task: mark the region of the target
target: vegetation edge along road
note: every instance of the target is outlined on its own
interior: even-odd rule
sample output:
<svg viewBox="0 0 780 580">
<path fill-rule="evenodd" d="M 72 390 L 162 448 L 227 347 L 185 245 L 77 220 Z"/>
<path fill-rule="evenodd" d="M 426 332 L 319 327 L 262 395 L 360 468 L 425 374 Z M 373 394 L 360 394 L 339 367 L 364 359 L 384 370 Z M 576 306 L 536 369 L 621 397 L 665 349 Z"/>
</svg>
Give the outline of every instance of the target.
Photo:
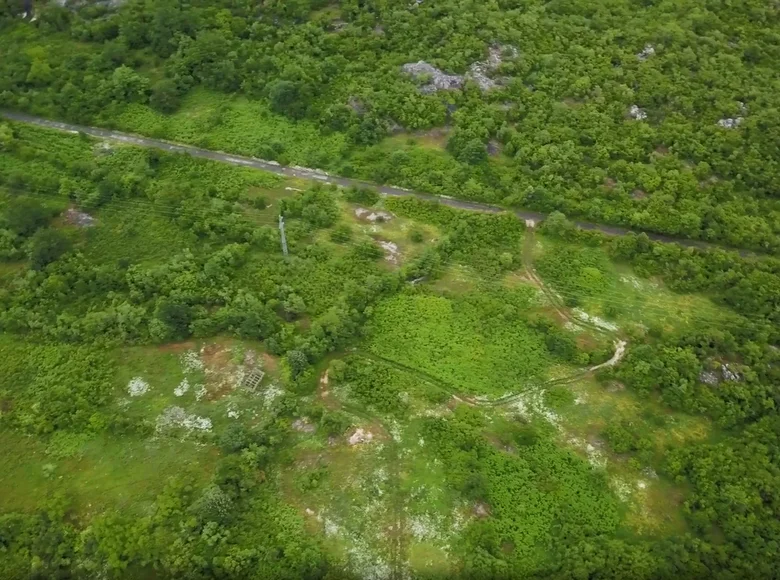
<svg viewBox="0 0 780 580">
<path fill-rule="evenodd" d="M 288 177 L 316 180 L 325 183 L 331 183 L 346 187 L 354 186 L 375 188 L 382 194 L 393 196 L 411 196 L 426 200 L 435 201 L 458 209 L 496 213 L 509 210 L 504 207 L 418 192 L 395 186 L 377 184 L 357 179 L 336 176 L 321 170 L 295 166 L 290 167 L 282 165 L 277 162 L 206 149 L 190 145 L 151 138 L 124 132 L 60 122 L 13 111 L 0 110 L 0 117 L 17 122 L 29 124 L 71 133 L 81 133 L 95 137 L 143 147 L 159 149 L 175 153 L 187 153 L 193 156 L 230 164 L 253 168 Z M 702 249 L 717 248 L 739 252 L 743 256 L 754 255 L 751 251 L 697 240 L 668 236 L 648 231 L 582 221 L 572 221 L 577 227 L 587 230 L 596 230 L 608 235 L 625 235 L 631 233 L 645 233 L 651 240 Z M 544 220 L 548 214 L 520 209 L 510 210 L 521 219 L 537 222 Z"/>
</svg>

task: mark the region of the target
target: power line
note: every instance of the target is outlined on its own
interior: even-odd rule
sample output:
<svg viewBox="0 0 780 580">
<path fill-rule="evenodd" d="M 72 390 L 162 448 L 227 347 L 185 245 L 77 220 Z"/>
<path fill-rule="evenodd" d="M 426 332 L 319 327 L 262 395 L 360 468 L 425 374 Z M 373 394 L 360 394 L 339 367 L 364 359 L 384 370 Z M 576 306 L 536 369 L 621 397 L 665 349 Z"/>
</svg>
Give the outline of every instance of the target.
<svg viewBox="0 0 780 580">
<path fill-rule="evenodd" d="M 199 214 L 204 215 L 213 211 L 222 212 L 222 214 L 242 216 L 254 222 L 271 225 L 275 223 L 275 218 L 271 216 L 253 216 L 245 212 L 236 211 L 231 208 L 193 207 L 171 205 L 150 200 L 114 198 L 107 200 L 105 204 L 90 208 L 87 204 L 56 194 L 41 192 L 33 192 L 29 190 L 25 193 L 16 192 L 11 195 L 28 195 L 32 197 L 39 196 L 77 204 L 85 211 L 104 212 L 117 212 L 123 210 L 130 211 L 141 210 L 149 214 L 173 219 L 193 214 Z M 217 198 L 207 198 L 202 201 L 218 200 L 226 204 L 235 203 Z M 188 200 L 183 201 L 185 205 Z"/>
<path fill-rule="evenodd" d="M 189 216 L 210 214 L 215 208 L 205 207 L 188 208 L 141 199 L 120 199 L 110 199 L 105 205 L 94 208 L 97 213 L 121 213 L 125 211 L 140 211 L 147 214 L 172 219 Z M 625 308 L 639 308 L 644 311 L 659 314 L 665 317 L 676 316 L 671 310 L 678 310 L 682 307 L 671 298 L 660 304 L 644 304 L 640 306 L 626 299 L 618 290 L 599 290 L 599 302 Z M 257 224 L 276 226 L 276 220 L 270 216 L 254 216 L 228 208 L 221 208 L 223 215 L 240 215 Z M 550 286 L 549 290 L 563 299 L 573 299 L 580 300 L 585 297 Z M 461 269 L 461 278 L 480 283 L 491 282 L 488 278 L 465 274 Z M 61 195 L 42 192 L 32 192 L 28 195 L 46 197 L 66 201 Z M 750 316 L 728 312 L 733 316 L 738 316 L 750 320 L 769 322 L 764 316 Z M 699 313 L 687 316 L 688 319 L 712 322 L 701 314 L 702 307 L 698 306 Z M 718 308 L 706 307 L 713 317 L 723 318 L 724 311 Z M 572 279 L 568 284 L 587 292 L 593 289 L 579 285 Z M 359 242 L 348 242 L 335 245 L 356 247 Z M 206 201 L 220 198 L 206 198 Z M 219 200 L 227 204 L 232 202 Z M 465 264 L 466 269 L 471 267 Z"/>
</svg>

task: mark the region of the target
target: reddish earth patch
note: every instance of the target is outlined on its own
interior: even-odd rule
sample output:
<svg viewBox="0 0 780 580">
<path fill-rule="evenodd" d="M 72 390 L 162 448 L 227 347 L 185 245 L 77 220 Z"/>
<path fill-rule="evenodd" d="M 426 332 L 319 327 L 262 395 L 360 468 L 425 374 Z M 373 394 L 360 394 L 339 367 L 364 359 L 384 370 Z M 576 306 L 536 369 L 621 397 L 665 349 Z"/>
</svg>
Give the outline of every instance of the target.
<svg viewBox="0 0 780 580">
<path fill-rule="evenodd" d="M 187 342 L 173 343 L 165 344 L 158 346 L 158 350 L 162 352 L 168 352 L 175 353 L 179 354 L 195 348 L 195 343 L 192 341 L 185 341 Z"/>
<path fill-rule="evenodd" d="M 203 347 L 200 352 L 200 357 L 203 362 L 206 376 L 207 390 L 205 398 L 212 401 L 217 400 L 227 395 L 238 386 L 236 382 L 236 374 L 240 367 L 232 361 L 232 354 L 229 347 L 216 343 L 212 343 Z"/>
<path fill-rule="evenodd" d="M 636 189 L 632 191 L 631 195 L 632 199 L 637 200 L 645 199 L 647 197 L 647 193 L 644 191 L 640 189 Z"/>
<path fill-rule="evenodd" d="M 278 370 L 278 358 L 271 355 L 267 353 L 262 353 L 263 365 L 265 369 L 269 372 L 273 373 Z"/>
<path fill-rule="evenodd" d="M 607 189 L 611 190 L 615 188 L 617 184 L 617 181 L 612 178 L 608 177 L 606 177 L 604 181 L 604 185 Z"/>
<path fill-rule="evenodd" d="M 478 518 L 488 518 L 491 514 L 491 508 L 487 503 L 483 502 L 477 502 L 472 509 L 472 513 Z"/>
<path fill-rule="evenodd" d="M 317 389 L 317 397 L 326 408 L 330 410 L 339 410 L 341 406 L 340 402 L 333 395 L 330 391 L 328 384 L 329 383 L 328 376 L 328 371 L 326 370 L 321 377 Z"/>
<path fill-rule="evenodd" d="M 230 357 L 231 357 L 229 349 L 221 346 L 218 344 L 214 343 L 205 346 L 201 349 L 200 356 L 204 363 L 204 365 L 214 370 L 225 368 L 230 362 Z"/>
</svg>

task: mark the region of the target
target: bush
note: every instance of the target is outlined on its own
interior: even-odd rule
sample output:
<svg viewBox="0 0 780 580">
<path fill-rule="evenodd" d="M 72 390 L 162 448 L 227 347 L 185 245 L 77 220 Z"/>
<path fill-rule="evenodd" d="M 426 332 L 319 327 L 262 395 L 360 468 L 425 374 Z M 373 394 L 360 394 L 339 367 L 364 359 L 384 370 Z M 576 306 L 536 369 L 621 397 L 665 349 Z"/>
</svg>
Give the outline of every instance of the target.
<svg viewBox="0 0 780 580">
<path fill-rule="evenodd" d="M 341 224 L 335 228 L 331 233 L 330 237 L 333 242 L 341 244 L 346 243 L 351 239 L 352 235 L 352 231 L 350 227 L 345 224 Z"/>
<path fill-rule="evenodd" d="M 9 230 L 20 236 L 26 237 L 31 235 L 49 222 L 50 216 L 49 212 L 38 201 L 26 198 L 15 198 L 9 204 L 4 216 Z"/>
<path fill-rule="evenodd" d="M 50 263 L 55 261 L 71 249 L 72 244 L 65 234 L 59 230 L 53 229 L 48 229 L 37 232 L 31 239 L 29 253 L 31 262 L 31 266 L 35 269 L 41 269 Z"/>
<path fill-rule="evenodd" d="M 381 196 L 375 190 L 368 188 L 360 188 L 352 186 L 343 193 L 345 199 L 349 202 L 366 206 L 372 206 L 378 202 Z"/>
</svg>

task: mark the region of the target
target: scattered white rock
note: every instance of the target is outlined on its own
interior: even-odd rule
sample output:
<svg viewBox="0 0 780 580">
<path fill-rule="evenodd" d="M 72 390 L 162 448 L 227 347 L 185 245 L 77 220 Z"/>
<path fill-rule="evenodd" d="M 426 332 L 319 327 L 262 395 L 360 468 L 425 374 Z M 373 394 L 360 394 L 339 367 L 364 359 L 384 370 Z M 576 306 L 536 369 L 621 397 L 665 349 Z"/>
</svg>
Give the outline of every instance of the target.
<svg viewBox="0 0 780 580">
<path fill-rule="evenodd" d="M 733 118 L 724 118 L 719 120 L 718 123 L 719 126 L 726 129 L 737 129 L 744 119 L 741 117 L 735 117 Z"/>
<path fill-rule="evenodd" d="M 227 405 L 227 417 L 231 419 L 236 419 L 240 417 L 240 411 L 235 403 L 232 402 Z"/>
<path fill-rule="evenodd" d="M 641 108 L 634 104 L 630 106 L 629 113 L 630 117 L 636 120 L 644 120 L 647 118 L 647 114 L 645 110 Z"/>
<path fill-rule="evenodd" d="M 65 221 L 69 224 L 78 226 L 79 227 L 91 227 L 95 225 L 95 218 L 87 213 L 71 208 L 70 208 L 65 211 L 64 216 Z"/>
<path fill-rule="evenodd" d="M 276 383 L 271 383 L 273 384 L 268 385 L 263 393 L 264 405 L 266 409 L 271 407 L 271 406 L 275 400 L 284 394 L 284 390 Z"/>
<path fill-rule="evenodd" d="M 602 469 L 606 468 L 607 463 L 607 459 L 605 454 L 600 448 L 590 443 L 586 443 L 585 449 L 588 459 L 589 463 L 594 467 Z"/>
<path fill-rule="evenodd" d="M 198 352 L 190 350 L 182 354 L 180 362 L 185 373 L 191 373 L 201 371 L 204 369 L 204 364 Z"/>
<path fill-rule="evenodd" d="M 394 216 L 390 213 L 385 211 L 368 209 L 360 207 L 354 209 L 354 214 L 359 218 L 364 219 L 373 223 L 380 222 L 387 222 L 393 219 Z"/>
<path fill-rule="evenodd" d="M 721 373 L 724 380 L 734 382 L 740 382 L 744 376 L 737 371 L 733 370 L 727 363 L 721 364 Z"/>
<path fill-rule="evenodd" d="M 720 378 L 716 372 L 708 370 L 702 370 L 699 375 L 698 378 L 700 382 L 710 386 L 717 386 L 720 382 Z"/>
<path fill-rule="evenodd" d="M 210 432 L 212 428 L 212 424 L 211 419 L 193 414 L 188 414 L 183 408 L 176 406 L 167 407 L 157 418 L 156 423 L 156 433 L 163 433 L 175 429 L 183 429 L 189 433 L 196 432 Z"/>
<path fill-rule="evenodd" d="M 199 385 L 195 392 L 196 401 L 201 401 L 205 396 L 207 392 L 206 389 L 205 385 Z"/>
<path fill-rule="evenodd" d="M 394 242 L 379 240 L 380 247 L 384 250 L 385 254 L 385 260 L 393 264 L 398 264 L 399 260 L 400 254 L 398 246 Z"/>
<path fill-rule="evenodd" d="M 355 445 L 361 443 L 366 443 L 372 441 L 373 437 L 372 433 L 361 428 L 357 428 L 353 434 L 348 438 L 349 445 Z"/>
<path fill-rule="evenodd" d="M 718 121 L 718 125 L 723 128 L 730 129 L 734 129 L 738 128 L 743 121 L 744 117 L 747 113 L 747 107 L 743 101 L 737 101 L 741 113 L 739 116 L 721 119 Z"/>
<path fill-rule="evenodd" d="M 419 89 L 422 94 L 431 94 L 441 90 L 450 90 L 462 88 L 464 81 L 463 75 L 451 75 L 447 74 L 430 64 L 422 60 L 415 63 L 407 63 L 402 66 L 402 71 L 414 78 L 428 80 L 427 84 L 423 85 Z"/>
<path fill-rule="evenodd" d="M 410 517 L 407 522 L 408 529 L 417 541 L 434 540 L 439 540 L 443 539 L 440 518 L 435 518 L 428 514 L 423 514 Z"/>
<path fill-rule="evenodd" d="M 429 81 L 418 89 L 424 94 L 431 94 L 439 91 L 461 89 L 467 79 L 474 81 L 482 91 L 488 91 L 498 86 L 497 82 L 488 76 L 498 68 L 503 61 L 504 52 L 511 54 L 512 59 L 518 55 L 518 50 L 514 47 L 495 44 L 489 48 L 487 60 L 474 62 L 465 75 L 450 75 L 424 61 L 403 64 L 402 71 L 416 79 Z"/>
<path fill-rule="evenodd" d="M 642 471 L 642 474 L 647 478 L 652 480 L 656 480 L 658 479 L 658 475 L 655 470 L 651 467 L 647 466 L 649 467 L 645 467 Z"/>
<path fill-rule="evenodd" d="M 615 324 L 602 319 L 599 317 L 594 315 L 590 315 L 582 310 L 577 308 L 572 311 L 578 319 L 588 322 L 606 330 L 617 331 L 619 327 Z"/>
<path fill-rule="evenodd" d="M 699 381 L 710 386 L 717 386 L 721 381 L 740 382 L 744 379 L 742 374 L 735 370 L 727 363 L 722 363 L 718 370 L 705 370 L 701 371 L 698 377 Z"/>
<path fill-rule="evenodd" d="M 190 384 L 187 378 L 184 378 L 174 390 L 174 394 L 176 397 L 180 397 L 187 393 L 190 389 Z"/>
<path fill-rule="evenodd" d="M 145 380 L 140 377 L 135 377 L 129 381 L 127 388 L 128 394 L 132 397 L 136 397 L 141 396 L 148 392 L 151 388 L 149 384 Z"/>
<path fill-rule="evenodd" d="M 628 482 L 621 478 L 614 478 L 610 480 L 610 485 L 620 500 L 625 502 L 629 500 L 631 496 L 633 491 L 632 486 Z"/>
<path fill-rule="evenodd" d="M 551 409 L 546 406 L 545 401 L 545 395 L 546 391 L 543 389 L 531 389 L 521 394 L 510 403 L 509 407 L 519 415 L 524 418 L 540 417 L 544 419 L 556 428 L 561 429 L 561 417 Z"/>
<path fill-rule="evenodd" d="M 642 282 L 637 278 L 633 276 L 621 276 L 620 281 L 625 284 L 629 285 L 638 290 L 642 290 L 643 286 Z"/>
<path fill-rule="evenodd" d="M 313 433 L 316 429 L 315 425 L 312 424 L 307 417 L 302 417 L 292 422 L 292 428 L 296 431 L 306 433 Z"/>
<path fill-rule="evenodd" d="M 341 528 L 336 522 L 329 518 L 324 519 L 324 524 L 325 532 L 326 536 L 331 537 L 341 535 Z"/>
<path fill-rule="evenodd" d="M 640 61 L 644 61 L 651 57 L 651 56 L 655 55 L 655 50 L 654 46 L 650 44 L 646 44 L 641 52 L 636 55 Z"/>
<path fill-rule="evenodd" d="M 466 78 L 474 81 L 482 91 L 487 91 L 497 87 L 499 83 L 489 77 L 488 74 L 494 72 L 502 64 L 504 51 L 509 52 L 512 58 L 516 58 L 518 54 L 518 50 L 514 47 L 507 47 L 500 45 L 494 45 L 489 48 L 489 54 L 487 60 L 473 63 L 469 69 Z"/>
</svg>

